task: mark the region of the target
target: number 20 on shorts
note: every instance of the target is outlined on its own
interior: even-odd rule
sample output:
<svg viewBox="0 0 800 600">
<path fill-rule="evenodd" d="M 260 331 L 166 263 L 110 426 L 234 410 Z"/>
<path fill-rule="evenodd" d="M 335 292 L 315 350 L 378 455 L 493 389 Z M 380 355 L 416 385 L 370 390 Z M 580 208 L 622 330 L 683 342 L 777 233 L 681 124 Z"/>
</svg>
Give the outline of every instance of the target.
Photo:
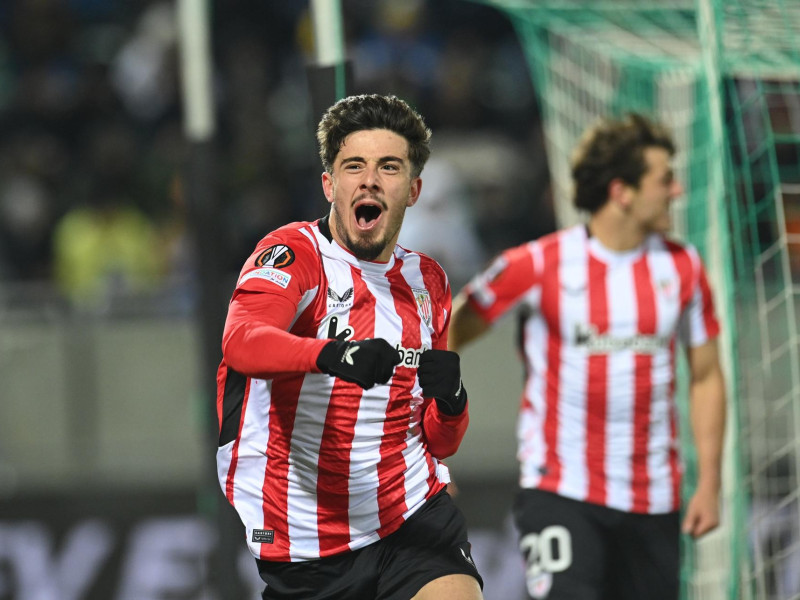
<svg viewBox="0 0 800 600">
<path fill-rule="evenodd" d="M 527 534 L 520 540 L 520 549 L 527 558 L 527 576 L 536 577 L 543 572 L 554 573 L 566 570 L 572 564 L 572 549 L 570 532 L 566 527 L 559 525 L 545 527 L 541 532 Z"/>
</svg>

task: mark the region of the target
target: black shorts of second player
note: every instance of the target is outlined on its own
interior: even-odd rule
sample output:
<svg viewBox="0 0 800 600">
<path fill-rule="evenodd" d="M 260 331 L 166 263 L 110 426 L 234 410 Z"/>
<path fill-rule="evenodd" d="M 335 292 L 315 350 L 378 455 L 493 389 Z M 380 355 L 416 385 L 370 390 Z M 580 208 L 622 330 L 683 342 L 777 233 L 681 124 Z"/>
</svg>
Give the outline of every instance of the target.
<svg viewBox="0 0 800 600">
<path fill-rule="evenodd" d="M 543 490 L 521 489 L 514 504 L 514 517 L 520 536 L 520 548 L 526 560 L 526 583 L 529 596 L 537 600 L 677 600 L 679 596 L 680 540 L 679 512 L 654 515 L 630 513 L 567 498 Z"/>
<path fill-rule="evenodd" d="M 312 561 L 287 563 L 257 560 L 260 577 L 268 584 L 262 596 L 263 600 L 409 600 L 426 584 L 440 577 L 455 574 L 463 574 L 475 577 L 482 589 L 483 583 L 471 556 L 465 518 L 444 489 L 431 499 L 402 525 L 398 531 L 366 547 L 344 554 Z"/>
</svg>

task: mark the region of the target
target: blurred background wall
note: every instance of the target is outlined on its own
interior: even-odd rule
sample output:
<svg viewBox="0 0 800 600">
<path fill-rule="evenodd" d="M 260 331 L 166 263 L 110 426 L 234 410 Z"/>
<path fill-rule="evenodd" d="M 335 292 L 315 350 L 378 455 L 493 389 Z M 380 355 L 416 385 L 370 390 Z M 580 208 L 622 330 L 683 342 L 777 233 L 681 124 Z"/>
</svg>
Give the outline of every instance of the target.
<svg viewBox="0 0 800 600">
<path fill-rule="evenodd" d="M 5 0 L 0 3 L 0 600 L 218 598 L 220 578 L 237 578 L 243 598 L 256 598 L 261 585 L 242 542 L 236 572 L 221 573 L 210 558 L 220 542 L 214 507 L 223 499 L 214 482 L 212 429 L 197 320 L 200 264 L 186 211 L 186 169 L 189 151 L 183 132 L 174 2 L 135 0 Z M 353 62 L 353 93 L 394 93 L 415 105 L 434 132 L 433 158 L 423 173 L 423 198 L 409 213 L 400 241 L 441 261 L 456 291 L 499 250 L 551 231 L 554 223 L 539 115 L 524 56 L 511 24 L 496 10 L 461 0 L 343 0 L 347 55 Z M 240 266 L 261 236 L 287 221 L 316 219 L 326 212 L 313 133 L 319 116 L 312 112 L 306 70 L 313 56 L 312 26 L 307 2 L 228 0 L 210 3 L 217 131 L 213 144 L 224 295 L 230 294 Z M 475 556 L 487 581 L 487 600 L 522 598 L 521 565 L 508 518 L 516 477 L 514 423 L 523 374 L 514 350 L 514 319 L 506 319 L 481 345 L 466 349 L 463 358 L 472 400 L 472 423 L 460 453 L 449 462 L 459 488 L 458 499 L 472 524 Z"/>
</svg>

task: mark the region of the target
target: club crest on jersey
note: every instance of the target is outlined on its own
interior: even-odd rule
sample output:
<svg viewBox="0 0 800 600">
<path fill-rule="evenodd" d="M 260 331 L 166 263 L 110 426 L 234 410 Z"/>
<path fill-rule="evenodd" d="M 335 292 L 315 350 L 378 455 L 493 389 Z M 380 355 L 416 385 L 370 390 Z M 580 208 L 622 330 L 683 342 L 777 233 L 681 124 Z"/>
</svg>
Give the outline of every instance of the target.
<svg viewBox="0 0 800 600">
<path fill-rule="evenodd" d="M 328 303 L 328 309 L 351 307 L 353 303 L 354 288 L 352 286 L 340 295 L 332 288 L 328 287 L 327 291 Z"/>
<path fill-rule="evenodd" d="M 255 260 L 255 265 L 259 267 L 271 267 L 279 269 L 285 268 L 293 263 L 295 259 L 295 255 L 293 251 L 288 245 L 278 244 L 269 247 L 260 254 Z"/>
<path fill-rule="evenodd" d="M 417 306 L 419 314 L 428 327 L 430 327 L 432 322 L 432 307 L 429 292 L 425 289 L 412 289 Z"/>
<path fill-rule="evenodd" d="M 666 278 L 659 280 L 656 284 L 657 288 L 660 293 L 669 298 L 675 297 L 676 293 L 677 287 L 675 282 L 671 279 Z"/>
</svg>

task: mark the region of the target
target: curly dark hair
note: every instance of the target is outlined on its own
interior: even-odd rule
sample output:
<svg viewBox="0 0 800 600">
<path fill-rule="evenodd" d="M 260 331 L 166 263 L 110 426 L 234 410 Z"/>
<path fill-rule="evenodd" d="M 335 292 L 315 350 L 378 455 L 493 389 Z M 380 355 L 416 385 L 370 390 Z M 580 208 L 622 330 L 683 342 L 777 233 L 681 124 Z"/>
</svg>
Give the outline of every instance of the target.
<svg viewBox="0 0 800 600">
<path fill-rule="evenodd" d="M 392 95 L 365 94 L 346 97 L 338 101 L 325 112 L 320 121 L 317 130 L 317 139 L 319 146 L 319 153 L 324 169 L 330 173 L 337 155 L 346 137 L 355 131 L 378 129 L 390 130 L 406 139 L 409 145 L 409 158 L 412 168 L 412 176 L 416 177 L 420 175 L 430 155 L 430 143 L 431 133 L 421 116 L 404 101 Z"/>
<path fill-rule="evenodd" d="M 654 147 L 665 149 L 671 156 L 675 154 L 675 145 L 670 133 L 664 126 L 638 113 L 630 113 L 619 119 L 603 119 L 586 131 L 577 145 L 572 160 L 572 176 L 574 184 L 574 192 L 573 201 L 576 208 L 586 210 L 593 214 L 607 203 L 609 184 L 615 179 L 621 179 L 629 185 L 637 188 L 648 167 L 643 153 L 646 149 Z"/>
</svg>

